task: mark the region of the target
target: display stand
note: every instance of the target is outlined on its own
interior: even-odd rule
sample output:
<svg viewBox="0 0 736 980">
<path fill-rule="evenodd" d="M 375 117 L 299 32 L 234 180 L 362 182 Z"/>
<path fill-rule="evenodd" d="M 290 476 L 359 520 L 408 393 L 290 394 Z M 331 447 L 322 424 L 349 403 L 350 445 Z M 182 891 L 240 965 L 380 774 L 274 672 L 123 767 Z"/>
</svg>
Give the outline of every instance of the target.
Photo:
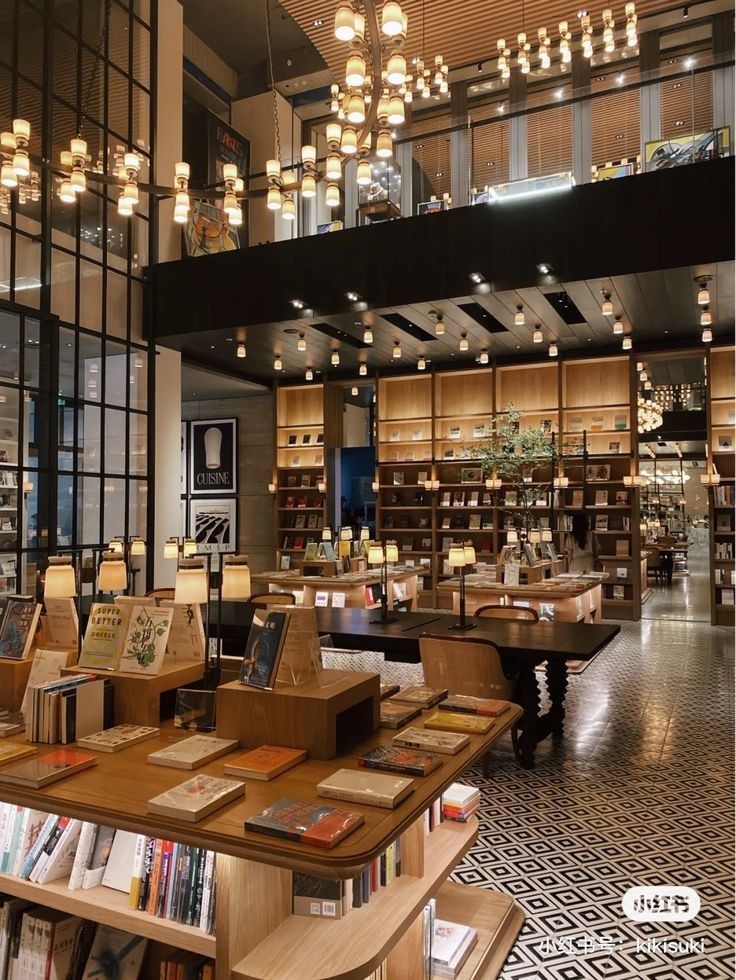
<svg viewBox="0 0 736 980">
<path fill-rule="evenodd" d="M 33 662 L 33 654 L 23 660 L 17 660 L 5 658 L 0 658 L 0 707 L 14 711 L 19 711 L 22 702 Z"/>
<path fill-rule="evenodd" d="M 182 686 L 199 682 L 204 678 L 204 665 L 200 660 L 182 663 L 169 662 L 165 659 L 160 672 L 155 675 L 130 674 L 75 666 L 62 669 L 62 674 L 86 673 L 110 678 L 114 693 L 114 715 L 115 725 L 124 723 L 157 727 L 166 715 L 173 716 L 173 694 L 169 713 L 168 706 L 162 709 L 162 696 Z"/>
<path fill-rule="evenodd" d="M 319 559 L 311 561 L 303 561 L 301 566 L 303 575 L 308 576 L 334 577 L 340 575 L 342 568 L 342 562 L 336 560 Z"/>
</svg>

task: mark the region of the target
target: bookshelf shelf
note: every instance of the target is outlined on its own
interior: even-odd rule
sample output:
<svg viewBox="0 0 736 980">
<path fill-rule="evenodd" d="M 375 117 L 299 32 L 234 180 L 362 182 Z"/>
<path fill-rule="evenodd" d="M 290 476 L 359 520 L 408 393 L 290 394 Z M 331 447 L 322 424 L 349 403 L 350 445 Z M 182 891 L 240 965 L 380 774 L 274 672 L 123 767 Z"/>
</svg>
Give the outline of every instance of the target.
<svg viewBox="0 0 736 980">
<path fill-rule="evenodd" d="M 0 876 L 0 891 L 48 907 L 73 914 L 99 923 L 128 931 L 144 937 L 192 952 L 211 957 L 215 956 L 216 939 L 199 929 L 128 908 L 128 894 L 106 887 L 98 886 L 90 889 L 69 891 L 66 880 L 40 884 L 4 874 Z"/>
<path fill-rule="evenodd" d="M 729 528 L 722 527 L 724 511 L 733 514 L 734 492 L 733 482 L 736 470 L 733 440 L 735 405 L 734 392 L 735 376 L 733 347 L 710 349 L 708 368 L 708 427 L 709 467 L 714 467 L 721 476 L 721 485 L 708 488 L 710 537 L 710 574 L 711 624 L 733 626 L 736 621 L 734 605 L 736 590 L 736 563 L 734 559 L 736 532 L 733 528 L 733 517 L 728 517 Z M 722 444 L 727 432 L 729 444 Z"/>
<path fill-rule="evenodd" d="M 460 922 L 475 929 L 478 934 L 478 943 L 457 975 L 456 980 L 490 980 L 499 974 L 523 921 L 523 915 L 510 897 L 498 892 L 484 890 L 447 881 L 441 888 L 437 896 L 437 916 L 448 921 Z"/>
<path fill-rule="evenodd" d="M 405 873 L 388 887 L 375 894 L 366 908 L 335 921 L 291 915 L 233 969 L 233 977 L 239 980 L 321 980 L 325 977 L 347 980 L 362 980 L 383 962 L 395 944 L 417 918 L 428 899 L 432 897 L 476 839 L 478 832 L 477 819 L 471 818 L 467 824 L 444 822 L 424 839 L 424 874 L 418 878 Z"/>
</svg>

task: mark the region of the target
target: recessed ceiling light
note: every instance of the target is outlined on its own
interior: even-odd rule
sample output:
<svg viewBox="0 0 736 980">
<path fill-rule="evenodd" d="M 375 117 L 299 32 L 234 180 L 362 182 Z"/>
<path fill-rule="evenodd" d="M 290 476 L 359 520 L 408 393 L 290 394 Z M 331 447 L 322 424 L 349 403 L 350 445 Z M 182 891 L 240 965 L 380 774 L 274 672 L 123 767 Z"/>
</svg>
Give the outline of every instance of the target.
<svg viewBox="0 0 736 980">
<path fill-rule="evenodd" d="M 324 25 L 324 21 L 320 18 L 314 20 L 313 25 L 314 27 L 318 28 Z"/>
<path fill-rule="evenodd" d="M 537 269 L 541 274 L 545 275 L 549 274 L 552 270 L 552 266 L 548 263 L 542 262 L 537 265 Z"/>
<path fill-rule="evenodd" d="M 678 128 L 681 127 L 685 125 L 685 121 L 683 120 L 676 120 L 674 125 Z"/>
<path fill-rule="evenodd" d="M 357 302 L 359 296 L 356 292 L 352 291 L 348 291 L 346 294 L 346 298 L 351 302 Z"/>
</svg>

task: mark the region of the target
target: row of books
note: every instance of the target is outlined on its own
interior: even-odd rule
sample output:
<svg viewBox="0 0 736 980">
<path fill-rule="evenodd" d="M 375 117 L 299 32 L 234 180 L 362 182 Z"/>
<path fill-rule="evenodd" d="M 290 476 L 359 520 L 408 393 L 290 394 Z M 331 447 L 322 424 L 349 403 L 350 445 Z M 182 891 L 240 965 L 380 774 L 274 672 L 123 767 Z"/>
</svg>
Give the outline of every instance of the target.
<svg viewBox="0 0 736 980">
<path fill-rule="evenodd" d="M 98 678 L 94 675 L 80 673 L 28 687 L 26 728 L 29 740 L 34 742 L 70 744 L 80 738 L 111 726 L 113 717 L 113 688 L 110 678 Z"/>
<path fill-rule="evenodd" d="M 160 918 L 164 918 L 212 932 L 215 912 L 215 853 L 201 848 L 172 842 L 12 804 L 0 804 L 0 872 L 42 885 L 66 878 L 69 891 L 103 886 L 127 893 L 130 907 Z"/>
<path fill-rule="evenodd" d="M 450 978 L 454 980 L 459 974 L 478 941 L 477 931 L 471 927 L 438 918 L 436 914 L 436 899 L 431 899 L 423 910 L 422 919 L 424 942 L 424 976 L 435 978 Z"/>
<path fill-rule="evenodd" d="M 720 484 L 714 488 L 714 505 L 720 507 L 734 507 L 734 486 L 731 484 Z"/>
<path fill-rule="evenodd" d="M 306 549 L 310 544 L 315 546 L 315 551 L 319 543 L 316 538 L 311 538 L 308 536 L 297 536 L 292 537 L 290 536 L 284 536 L 282 547 L 285 550 L 301 551 Z"/>
<path fill-rule="evenodd" d="M 720 542 L 716 541 L 714 549 L 714 557 L 719 560 L 728 559 L 733 559 L 734 555 L 733 548 L 733 543 L 729 542 Z"/>
<path fill-rule="evenodd" d="M 284 509 L 294 509 L 309 508 L 313 509 L 322 507 L 322 498 L 319 496 L 309 496 L 305 495 L 295 496 L 290 495 L 285 498 L 284 505 Z M 317 526 L 321 526 L 322 515 L 317 514 L 320 522 Z"/>
<path fill-rule="evenodd" d="M 286 528 L 317 530 L 321 527 L 321 515 L 314 513 L 307 514 L 299 513 L 284 520 L 283 526 Z"/>
<path fill-rule="evenodd" d="M 378 857 L 353 879 L 338 880 L 294 872 L 293 878 L 293 914 L 335 919 L 341 918 L 349 912 L 368 905 L 372 895 L 401 876 L 401 838 L 398 838 Z"/>
<path fill-rule="evenodd" d="M 22 899 L 0 894 L 0 980 L 91 980 L 102 977 L 115 977 L 121 980 L 135 980 L 139 976 L 149 940 L 125 931 L 79 918 L 66 912 L 46 908 Z M 214 963 L 200 956 L 200 968 L 186 976 L 174 976 L 171 980 L 214 980 Z"/>
</svg>

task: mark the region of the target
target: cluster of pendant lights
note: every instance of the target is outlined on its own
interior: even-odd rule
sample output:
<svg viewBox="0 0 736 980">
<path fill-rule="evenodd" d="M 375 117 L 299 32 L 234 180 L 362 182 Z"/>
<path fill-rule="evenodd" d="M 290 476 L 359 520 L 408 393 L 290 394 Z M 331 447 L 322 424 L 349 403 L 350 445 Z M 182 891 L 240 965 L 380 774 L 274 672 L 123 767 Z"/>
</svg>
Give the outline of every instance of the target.
<svg viewBox="0 0 736 980">
<path fill-rule="evenodd" d="M 40 199 L 39 174 L 31 168 L 28 149 L 30 141 L 31 127 L 28 121 L 20 118 L 13 120 L 12 131 L 0 133 L 0 153 L 2 153 L 2 164 L 0 168 L 0 214 L 5 215 L 9 213 L 11 191 L 16 189 L 19 203 L 23 204 L 28 200 L 36 201 Z"/>
<path fill-rule="evenodd" d="M 597 39 L 591 16 L 584 9 L 577 14 L 581 32 L 580 43 L 583 56 L 589 60 L 593 59 L 597 45 L 608 55 L 616 50 L 615 23 L 612 8 L 606 8 L 601 15 L 601 37 Z M 568 65 L 572 59 L 572 35 L 569 21 L 560 21 L 556 38 L 549 36 L 546 26 L 537 29 L 537 52 L 538 65 L 543 71 L 550 68 L 553 49 L 556 43 L 561 62 Z M 497 40 L 498 68 L 502 79 L 509 79 L 513 62 L 524 75 L 530 72 L 534 55 L 531 43 L 526 32 L 522 31 L 517 35 L 516 49 L 514 53 L 503 37 Z M 625 4 L 625 25 L 626 47 L 634 49 L 638 46 L 637 19 L 634 1 Z"/>
<path fill-rule="evenodd" d="M 381 11 L 381 39 L 385 63 L 380 80 L 371 76 L 370 53 L 366 40 L 366 20 L 357 3 L 340 2 L 335 13 L 334 34 L 337 39 L 350 44 L 351 50 L 346 63 L 344 84 L 331 86 L 331 110 L 337 120 L 326 125 L 327 154 L 324 171 L 326 183 L 325 203 L 332 208 L 340 205 L 339 182 L 342 176 L 344 160 L 357 158 L 356 181 L 359 186 L 370 186 L 373 176 L 369 156 L 373 151 L 378 159 L 386 160 L 394 155 L 391 128 L 405 123 L 405 105 L 413 101 L 414 93 L 426 99 L 435 91 L 443 95 L 449 92 L 448 67 L 440 54 L 435 57 L 433 70 L 425 66 L 422 58 L 416 58 L 414 75 L 408 72 L 406 58 L 402 50 L 409 24 L 406 16 L 397 0 L 386 0 Z M 286 184 L 279 158 L 266 161 L 266 173 L 268 182 L 267 205 L 270 210 L 280 210 L 284 219 L 293 221 L 297 213 L 292 192 L 298 190 L 304 198 L 316 197 L 318 176 L 316 147 L 309 143 L 301 148 L 302 177 L 299 182 Z M 377 128 L 374 132 L 362 133 L 370 105 L 377 99 Z"/>
<path fill-rule="evenodd" d="M 709 343 L 713 340 L 712 329 L 712 314 L 710 310 L 710 294 L 708 285 L 714 278 L 710 275 L 697 276 L 695 280 L 698 287 L 697 298 L 697 303 L 702 309 L 700 315 L 700 325 L 702 328 L 702 342 Z"/>
</svg>

